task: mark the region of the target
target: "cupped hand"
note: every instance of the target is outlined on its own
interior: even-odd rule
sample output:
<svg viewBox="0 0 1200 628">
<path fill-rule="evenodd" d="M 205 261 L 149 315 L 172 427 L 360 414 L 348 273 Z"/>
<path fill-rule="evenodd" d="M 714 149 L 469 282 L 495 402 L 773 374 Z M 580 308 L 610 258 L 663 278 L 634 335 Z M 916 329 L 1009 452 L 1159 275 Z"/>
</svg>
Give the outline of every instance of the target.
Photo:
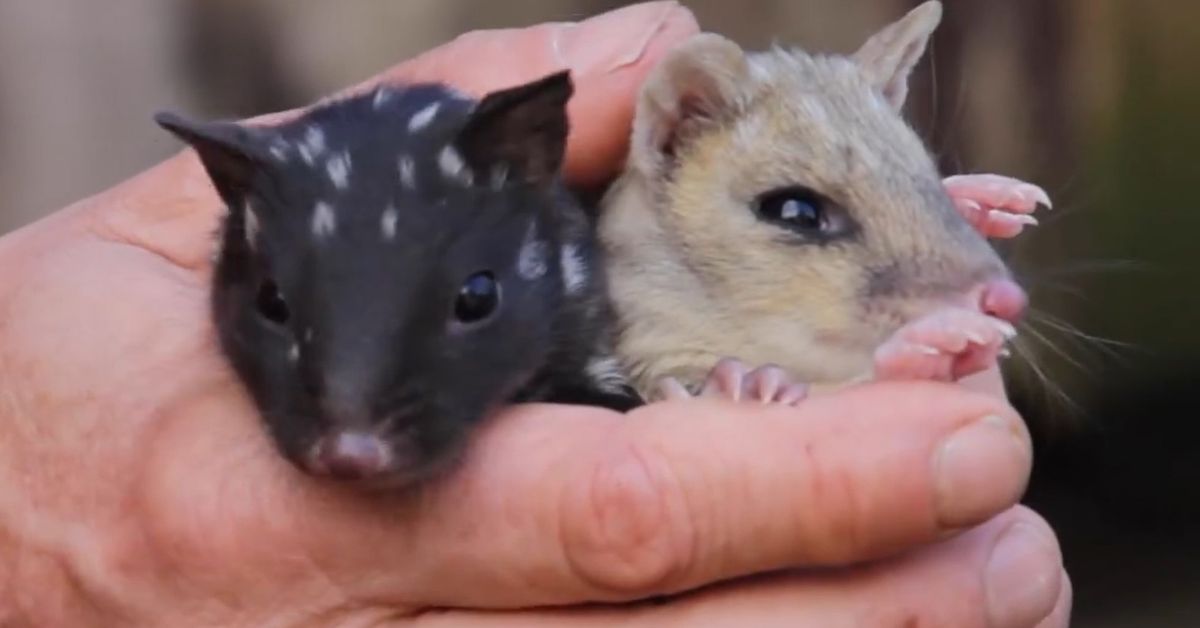
<svg viewBox="0 0 1200 628">
<path fill-rule="evenodd" d="M 206 305 L 211 239 L 220 207 L 192 153 L 184 152 L 138 177 L 0 239 L 0 625 L 71 626 L 314 626 L 428 623 L 456 625 L 784 625 L 1065 626 L 1071 596 L 1053 533 L 1036 514 L 1015 506 L 1028 478 L 1031 443 L 1021 421 L 999 397 L 931 383 L 871 385 L 813 399 L 797 408 L 764 407 L 707 399 L 655 404 L 624 416 L 598 409 L 535 405 L 510 408 L 490 423 L 458 473 L 416 495 L 366 497 L 304 477 L 278 457 L 262 432 L 252 406 L 217 353 Z M 378 80 L 440 79 L 477 95 L 570 66 L 577 74 L 567 174 L 578 184 L 602 182 L 620 167 L 635 89 L 666 48 L 698 30 L 691 15 L 673 3 L 649 3 L 580 23 L 472 33 L 385 73 Z"/>
</svg>

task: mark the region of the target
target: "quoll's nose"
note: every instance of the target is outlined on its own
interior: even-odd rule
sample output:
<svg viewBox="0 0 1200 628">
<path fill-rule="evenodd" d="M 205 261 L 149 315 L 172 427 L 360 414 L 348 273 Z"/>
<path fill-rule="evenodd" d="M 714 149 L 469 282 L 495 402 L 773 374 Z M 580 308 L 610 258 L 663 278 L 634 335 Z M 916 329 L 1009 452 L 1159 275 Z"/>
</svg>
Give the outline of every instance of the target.
<svg viewBox="0 0 1200 628">
<path fill-rule="evenodd" d="M 1028 299 L 1026 292 L 1014 281 L 1007 279 L 1000 279 L 986 282 L 981 286 L 978 304 L 981 312 L 1016 325 L 1023 316 L 1027 307 Z"/>
<path fill-rule="evenodd" d="M 367 433 L 351 431 L 337 431 L 325 435 L 317 444 L 313 453 L 315 469 L 319 472 L 341 480 L 357 480 L 369 478 L 385 471 L 390 466 L 391 454 L 385 442 L 378 436 Z"/>
</svg>

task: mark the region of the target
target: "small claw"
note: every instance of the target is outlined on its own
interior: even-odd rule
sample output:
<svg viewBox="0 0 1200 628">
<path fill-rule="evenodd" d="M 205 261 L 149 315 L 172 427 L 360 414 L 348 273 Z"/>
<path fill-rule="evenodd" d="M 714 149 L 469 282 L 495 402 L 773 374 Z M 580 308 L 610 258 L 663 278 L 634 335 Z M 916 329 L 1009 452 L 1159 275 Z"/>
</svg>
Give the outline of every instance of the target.
<svg viewBox="0 0 1200 628">
<path fill-rule="evenodd" d="M 807 397 L 809 386 L 792 381 L 787 371 L 775 365 L 765 365 L 751 370 L 745 363 L 733 358 L 723 358 L 711 369 L 699 394 L 702 397 L 716 397 L 737 402 L 741 401 L 758 402 L 765 404 L 777 403 L 793 405 Z"/>
<path fill-rule="evenodd" d="M 779 403 L 792 406 L 796 406 L 807 398 L 809 392 L 809 388 L 808 384 L 792 383 L 787 385 L 776 396 L 775 401 Z"/>
<path fill-rule="evenodd" d="M 983 209 L 982 205 L 976 201 L 968 198 L 960 198 L 955 201 L 963 205 L 968 209 L 974 212 L 981 212 Z"/>
<path fill-rule="evenodd" d="M 1006 347 L 1002 347 L 998 352 L 998 356 L 1002 358 L 1007 358 L 1011 357 L 1011 351 Z"/>
<path fill-rule="evenodd" d="M 1028 213 L 1034 211 L 1039 203 L 1052 210 L 1053 204 L 1047 192 L 1039 186 L 1011 177 L 993 174 L 965 174 L 949 176 L 943 179 L 944 185 L 953 198 L 960 201 L 970 199 L 982 205 L 993 207 L 1004 207 L 1013 213 Z"/>
<path fill-rule="evenodd" d="M 983 338 L 980 334 L 973 332 L 966 332 L 966 337 L 973 343 L 977 345 L 984 345 L 988 344 L 985 338 Z"/>
<path fill-rule="evenodd" d="M 767 403 L 773 399 L 783 384 L 785 377 L 783 371 L 779 368 L 767 366 L 756 370 L 749 375 L 750 383 L 754 390 L 755 395 L 760 402 Z"/>
<path fill-rule="evenodd" d="M 1000 210 L 989 210 L 987 219 L 999 222 L 1002 221 L 1011 221 L 1019 224 L 1031 226 L 1036 226 L 1040 224 L 1036 217 L 1028 214 L 1016 214 Z"/>
<path fill-rule="evenodd" d="M 1024 192 L 1028 192 L 1029 196 L 1032 196 L 1034 201 L 1046 207 L 1049 210 L 1054 208 L 1052 202 L 1046 191 L 1037 185 L 1026 183 L 1023 189 Z"/>
<path fill-rule="evenodd" d="M 1005 321 L 994 318 L 989 319 L 992 323 L 1000 332 L 1004 336 L 1006 340 L 1011 340 L 1017 336 L 1017 331 L 1013 325 Z"/>
<path fill-rule="evenodd" d="M 742 396 L 744 382 L 749 370 L 745 364 L 738 360 L 731 358 L 722 358 L 713 368 L 705 382 L 700 393 L 701 397 L 710 397 L 714 396 L 721 397 L 734 401 L 740 401 Z"/>
<path fill-rule="evenodd" d="M 914 348 L 919 352 L 926 355 L 935 356 L 941 355 L 942 351 L 933 347 L 930 347 L 926 345 L 914 344 Z"/>
</svg>

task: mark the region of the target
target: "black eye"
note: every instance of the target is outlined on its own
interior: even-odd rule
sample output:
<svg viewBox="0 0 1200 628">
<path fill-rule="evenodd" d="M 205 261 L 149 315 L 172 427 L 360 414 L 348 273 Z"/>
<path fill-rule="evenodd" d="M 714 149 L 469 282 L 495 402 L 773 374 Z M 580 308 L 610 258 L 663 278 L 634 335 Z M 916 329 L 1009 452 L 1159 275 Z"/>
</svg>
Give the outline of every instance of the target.
<svg viewBox="0 0 1200 628">
<path fill-rule="evenodd" d="M 479 272 L 469 277 L 460 288 L 454 306 L 454 316 L 460 323 L 472 323 L 485 319 L 495 311 L 500 301 L 500 286 L 491 273 L 487 272 Z"/>
<path fill-rule="evenodd" d="M 287 305 L 274 282 L 266 279 L 261 285 L 256 297 L 256 306 L 260 315 L 269 321 L 281 325 L 287 322 L 290 314 Z"/>
<path fill-rule="evenodd" d="M 838 208 L 816 193 L 804 187 L 790 187 L 770 191 L 757 198 L 755 209 L 760 219 L 805 235 L 827 237 L 842 235 L 849 227 L 848 222 Z"/>
</svg>

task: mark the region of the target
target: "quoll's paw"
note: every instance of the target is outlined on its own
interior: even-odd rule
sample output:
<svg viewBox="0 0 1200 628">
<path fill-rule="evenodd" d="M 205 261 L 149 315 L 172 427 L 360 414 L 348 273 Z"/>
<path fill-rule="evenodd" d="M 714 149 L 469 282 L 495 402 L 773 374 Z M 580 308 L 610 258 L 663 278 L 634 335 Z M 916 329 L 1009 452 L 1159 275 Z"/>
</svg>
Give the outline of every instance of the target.
<svg viewBox="0 0 1200 628">
<path fill-rule="evenodd" d="M 922 379 L 951 382 L 988 369 L 1004 351 L 1005 342 L 1015 336 L 1016 332 L 1011 324 L 972 310 L 948 308 L 931 313 L 903 327 L 877 349 L 874 356 L 875 378 L 881 380 L 901 380 Z"/>
<path fill-rule="evenodd" d="M 1025 227 L 1037 225 L 1038 221 L 1032 215 L 1040 203 L 1051 209 L 1052 204 L 1047 193 L 1038 186 L 1005 176 L 990 174 L 953 175 L 943 180 L 948 193 L 962 215 L 983 235 L 990 238 L 1011 238 L 1021 233 Z"/>
<path fill-rule="evenodd" d="M 785 370 L 771 364 L 752 369 L 741 361 L 731 358 L 726 358 L 719 361 L 709 374 L 697 397 L 719 397 L 737 401 L 756 401 L 762 403 L 775 403 L 795 406 L 807 397 L 809 388 L 806 384 L 795 382 Z M 660 396 L 666 400 L 689 399 L 695 397 L 677 379 L 668 377 L 660 381 Z"/>
</svg>

